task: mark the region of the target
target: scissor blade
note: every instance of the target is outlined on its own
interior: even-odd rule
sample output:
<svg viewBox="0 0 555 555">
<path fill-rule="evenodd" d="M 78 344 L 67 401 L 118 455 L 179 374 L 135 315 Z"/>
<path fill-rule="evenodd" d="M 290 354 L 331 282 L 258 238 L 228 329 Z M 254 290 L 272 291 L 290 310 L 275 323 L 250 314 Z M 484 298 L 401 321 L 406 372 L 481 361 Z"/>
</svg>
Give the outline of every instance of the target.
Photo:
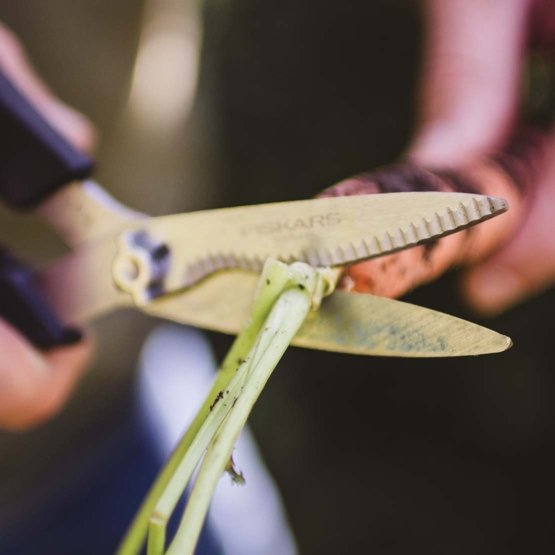
<svg viewBox="0 0 555 555">
<path fill-rule="evenodd" d="M 303 261 L 315 266 L 337 266 L 375 257 L 425 242 L 448 234 L 490 218 L 505 211 L 508 205 L 504 200 L 486 196 L 460 193 L 415 192 L 327 198 L 230 208 L 167 216 L 140 221 L 131 228 L 143 230 L 156 241 L 164 243 L 169 249 L 171 259 L 170 268 L 165 280 L 165 292 L 172 292 L 191 285 L 218 270 L 240 268 L 259 272 L 269 255 L 284 262 Z"/>
<path fill-rule="evenodd" d="M 324 301 L 319 310 L 310 314 L 292 344 L 304 347 L 352 354 L 409 357 L 437 357 L 477 355 L 504 351 L 512 345 L 510 339 L 488 329 L 442 313 L 395 300 L 360 294 L 337 291 Z M 215 275 L 182 294 L 156 300 L 143 308 L 149 314 L 207 329 L 234 334 L 242 329 L 248 319 L 256 284 L 256 276 L 237 271 Z"/>
<path fill-rule="evenodd" d="M 339 265 L 388 253 L 454 232 L 504 212 L 508 206 L 502 199 L 461 193 L 433 193 L 421 192 L 318 199 L 215 210 L 133 221 L 129 216 L 115 222 L 127 231 L 144 231 L 155 241 L 167 244 L 170 255 L 170 262 L 162 293 L 166 294 L 179 292 L 217 270 L 243 268 L 258 271 L 269 255 L 287 262 L 294 260 L 307 261 L 314 265 Z M 103 225 L 92 228 L 94 239 L 41 270 L 39 282 L 43 294 L 64 321 L 74 323 L 87 321 L 116 308 L 132 304 L 132 296 L 116 287 L 111 270 L 119 253 L 115 238 L 105 230 L 115 227 Z M 80 227 L 72 220 L 64 224 L 68 241 L 77 242 L 83 236 L 72 232 Z M 104 223 L 105 218 L 92 218 Z M 61 207 L 58 202 L 53 213 Z"/>
</svg>

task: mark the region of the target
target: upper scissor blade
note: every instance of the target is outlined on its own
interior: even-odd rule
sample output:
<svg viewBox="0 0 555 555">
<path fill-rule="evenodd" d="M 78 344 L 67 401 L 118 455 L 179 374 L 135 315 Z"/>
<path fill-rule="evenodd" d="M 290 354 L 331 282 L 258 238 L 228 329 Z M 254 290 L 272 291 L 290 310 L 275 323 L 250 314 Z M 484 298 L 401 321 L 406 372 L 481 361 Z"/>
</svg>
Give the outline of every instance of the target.
<svg viewBox="0 0 555 555">
<path fill-rule="evenodd" d="M 326 198 L 221 209 L 167 216 L 140 221 L 133 227 L 146 233 L 152 240 L 167 245 L 171 258 L 170 267 L 166 276 L 164 292 L 172 292 L 191 285 L 215 271 L 226 269 L 243 269 L 260 271 L 266 258 L 270 256 L 286 262 L 303 261 L 315 266 L 337 266 L 371 258 L 419 244 L 454 232 L 504 212 L 508 205 L 503 199 L 463 193 L 413 192 Z"/>
</svg>

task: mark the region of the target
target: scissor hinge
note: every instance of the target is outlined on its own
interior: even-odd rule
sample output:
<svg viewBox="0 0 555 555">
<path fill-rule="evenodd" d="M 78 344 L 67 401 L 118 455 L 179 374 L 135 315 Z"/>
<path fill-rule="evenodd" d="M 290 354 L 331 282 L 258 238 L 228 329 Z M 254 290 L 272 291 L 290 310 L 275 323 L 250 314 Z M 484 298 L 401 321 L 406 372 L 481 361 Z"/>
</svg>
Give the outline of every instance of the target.
<svg viewBox="0 0 555 555">
<path fill-rule="evenodd" d="M 121 289 L 131 295 L 135 304 L 140 306 L 147 304 L 150 300 L 163 294 L 165 290 L 164 283 L 170 264 L 170 251 L 167 245 L 153 239 L 143 230 L 126 232 L 119 237 L 118 244 L 118 252 L 113 264 L 113 275 L 116 285 Z"/>
</svg>

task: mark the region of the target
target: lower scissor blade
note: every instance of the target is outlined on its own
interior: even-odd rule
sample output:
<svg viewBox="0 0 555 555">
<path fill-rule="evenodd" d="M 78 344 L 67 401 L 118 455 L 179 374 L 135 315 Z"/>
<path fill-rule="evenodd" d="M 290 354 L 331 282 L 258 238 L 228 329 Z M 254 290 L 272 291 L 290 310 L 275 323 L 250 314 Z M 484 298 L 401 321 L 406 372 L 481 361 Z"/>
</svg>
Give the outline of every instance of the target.
<svg viewBox="0 0 555 555">
<path fill-rule="evenodd" d="M 504 351 L 511 346 L 511 340 L 507 337 L 467 321 L 435 311 L 395 300 L 360 294 L 337 291 L 323 302 L 319 310 L 310 314 L 294 341 L 294 345 L 323 350 L 364 355 L 412 357 L 437 357 L 477 355 Z M 160 298 L 143 309 L 152 315 L 211 330 L 234 334 L 243 328 L 249 315 L 256 284 L 257 277 L 243 272 L 229 272 L 215 275 L 188 291 L 172 297 Z"/>
</svg>

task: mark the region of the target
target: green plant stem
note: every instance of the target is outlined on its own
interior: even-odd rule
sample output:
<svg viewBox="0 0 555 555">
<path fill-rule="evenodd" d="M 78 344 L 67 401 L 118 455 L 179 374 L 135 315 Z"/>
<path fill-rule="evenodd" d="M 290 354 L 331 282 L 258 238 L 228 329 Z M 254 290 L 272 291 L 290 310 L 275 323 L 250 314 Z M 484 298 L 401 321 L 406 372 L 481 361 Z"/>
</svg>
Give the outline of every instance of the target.
<svg viewBox="0 0 555 555">
<path fill-rule="evenodd" d="M 227 415 L 230 407 L 237 398 L 245 378 L 245 371 L 241 371 L 243 364 L 238 369 L 224 390 L 221 398 L 212 399 L 212 409 L 200 428 L 190 445 L 188 450 L 176 469 L 158 500 L 149 521 L 149 527 L 148 538 L 152 534 L 165 536 L 167 523 L 206 449 Z"/>
<path fill-rule="evenodd" d="M 148 530 L 150 517 L 160 499 L 205 421 L 209 417 L 214 400 L 225 392 L 231 380 L 255 342 L 261 327 L 271 308 L 284 289 L 292 282 L 302 280 L 301 272 L 310 273 L 304 269 L 305 265 L 294 265 L 289 266 L 270 260 L 266 264 L 259 280 L 259 285 L 250 320 L 245 329 L 237 338 L 226 357 L 211 389 L 189 428 L 176 447 L 165 466 L 153 484 L 117 550 L 116 555 L 137 555 L 144 543 Z"/>
<path fill-rule="evenodd" d="M 167 524 L 195 469 L 213 437 L 229 411 L 230 406 L 235 403 L 245 381 L 249 366 L 250 355 L 244 353 L 244 359 L 238 358 L 236 362 L 237 368 L 235 373 L 227 385 L 218 392 L 215 399 L 209 394 L 207 401 L 211 400 L 210 411 L 160 496 L 150 517 L 149 522 L 148 536 L 152 535 L 165 538 Z M 259 335 L 264 318 L 280 293 L 291 281 L 292 274 L 288 267 L 274 263 L 266 267 L 261 278 L 253 308 L 253 315 L 250 324 L 237 340 L 238 350 L 247 349 L 249 344 Z"/>
<path fill-rule="evenodd" d="M 217 375 L 213 386 L 190 426 L 174 451 L 146 497 L 117 551 L 117 555 L 136 555 L 144 543 L 148 530 L 150 519 L 153 535 L 151 551 L 159 548 L 165 542 L 165 528 L 167 520 L 190 478 L 190 466 L 194 468 L 203 452 L 202 446 L 208 443 L 217 427 L 217 422 L 230 409 L 225 403 L 219 403 L 226 391 L 233 391 L 242 378 L 236 376 L 237 382 L 230 388 L 230 384 L 236 374 L 242 374 L 241 370 L 247 358 L 246 354 L 252 350 L 264 321 L 276 300 L 287 287 L 299 286 L 300 290 L 310 291 L 314 303 L 314 298 L 319 299 L 333 288 L 337 275 L 333 273 L 319 272 L 317 277 L 313 270 L 304 264 L 294 264 L 289 266 L 270 260 L 266 264 L 260 279 L 250 321 L 243 332 L 238 336 Z M 195 449 L 186 457 L 199 433 L 200 435 Z M 164 496 L 161 512 L 156 512 L 160 498 Z M 220 404 L 213 418 L 210 418 L 216 403 Z M 172 480 L 177 471 L 178 475 L 174 483 Z"/>
<path fill-rule="evenodd" d="M 214 490 L 230 458 L 235 442 L 264 386 L 309 312 L 311 305 L 311 295 L 305 290 L 290 288 L 280 295 L 265 323 L 262 331 L 250 354 L 250 365 L 248 378 L 240 395 L 209 447 L 202 464 L 178 531 L 168 550 L 166 555 L 192 555 L 194 551 Z"/>
<path fill-rule="evenodd" d="M 165 547 L 165 542 L 166 528 L 165 524 L 160 526 L 152 526 L 149 530 L 147 546 L 147 555 L 163 555 Z"/>
<path fill-rule="evenodd" d="M 207 398 L 185 434 L 175 449 L 147 495 L 117 551 L 117 555 L 135 555 L 139 553 L 147 534 L 150 516 L 161 496 L 197 434 L 210 411 L 211 404 L 221 390 L 226 387 L 232 376 L 231 371 L 231 365 L 226 373 L 223 368 L 218 375 L 212 388 Z"/>
</svg>

